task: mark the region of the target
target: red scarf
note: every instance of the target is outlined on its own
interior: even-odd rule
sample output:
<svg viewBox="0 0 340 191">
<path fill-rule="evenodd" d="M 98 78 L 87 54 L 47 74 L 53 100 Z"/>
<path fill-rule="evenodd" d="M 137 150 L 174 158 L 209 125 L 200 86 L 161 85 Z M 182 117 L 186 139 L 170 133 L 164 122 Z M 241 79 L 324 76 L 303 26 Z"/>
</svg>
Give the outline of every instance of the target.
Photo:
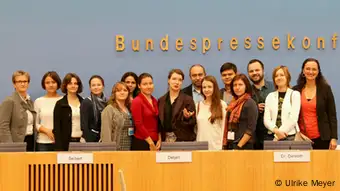
<svg viewBox="0 0 340 191">
<path fill-rule="evenodd" d="M 228 118 L 225 122 L 225 126 L 223 140 L 223 145 L 226 145 L 228 139 L 227 133 L 229 129 L 230 128 L 228 128 L 230 124 L 235 124 L 239 123 L 239 119 L 243 108 L 244 103 L 249 99 L 251 99 L 251 95 L 247 93 L 244 94 L 236 99 L 236 100 L 234 99 L 231 101 L 227 108 L 227 113 L 230 113 L 229 117 L 229 121 Z M 232 127 L 235 127 L 237 125 L 232 125 Z"/>
</svg>

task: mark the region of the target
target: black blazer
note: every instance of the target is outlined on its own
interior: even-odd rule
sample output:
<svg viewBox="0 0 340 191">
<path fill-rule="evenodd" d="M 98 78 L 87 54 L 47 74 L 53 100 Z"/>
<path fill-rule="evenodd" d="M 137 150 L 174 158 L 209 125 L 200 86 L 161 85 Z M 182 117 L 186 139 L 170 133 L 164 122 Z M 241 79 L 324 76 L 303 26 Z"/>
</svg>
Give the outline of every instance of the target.
<svg viewBox="0 0 340 191">
<path fill-rule="evenodd" d="M 100 138 L 101 124 L 101 116 L 99 116 L 99 119 L 98 124 L 96 123 L 94 114 L 93 105 L 92 101 L 90 99 L 86 98 L 82 101 L 80 109 L 81 123 L 81 128 L 83 132 L 83 137 L 86 141 L 87 142 L 98 142 Z"/>
<path fill-rule="evenodd" d="M 338 135 L 337 134 L 337 117 L 335 103 L 334 97 L 330 86 L 328 85 L 317 85 L 317 91 L 316 95 L 317 97 L 316 106 L 318 122 L 318 127 L 320 134 L 322 140 L 326 140 L 337 139 Z M 297 86 L 293 88 L 301 93 L 302 90 L 300 88 L 299 90 Z M 303 128 L 305 127 L 299 127 L 301 128 L 299 129 Z"/>
<path fill-rule="evenodd" d="M 192 98 L 192 97 L 189 96 L 181 92 L 178 96 L 172 111 L 172 119 L 171 121 L 174 132 L 177 138 L 176 142 L 177 141 L 195 141 L 196 139 L 196 133 L 194 132 L 194 128 L 196 124 L 196 117 L 195 104 Z M 164 121 L 165 108 L 166 100 L 168 93 L 167 93 L 158 100 L 159 116 L 160 121 L 159 128 L 162 135 L 162 139 L 164 142 L 165 138 L 165 132 L 163 127 Z M 184 118 L 183 113 L 184 108 L 186 108 L 190 111 L 194 111 L 195 113 L 193 116 L 188 119 Z"/>
<path fill-rule="evenodd" d="M 186 87 L 187 88 L 182 89 L 182 92 L 192 97 L 193 97 L 192 92 L 192 84 Z"/>
<path fill-rule="evenodd" d="M 71 139 L 72 127 L 72 110 L 68 103 L 67 95 L 66 94 L 63 98 L 56 102 L 56 104 L 54 110 L 54 124 L 53 131 L 55 138 L 55 150 L 58 151 L 68 151 L 70 139 Z M 80 102 L 80 103 L 84 100 L 81 96 L 77 95 Z"/>
</svg>

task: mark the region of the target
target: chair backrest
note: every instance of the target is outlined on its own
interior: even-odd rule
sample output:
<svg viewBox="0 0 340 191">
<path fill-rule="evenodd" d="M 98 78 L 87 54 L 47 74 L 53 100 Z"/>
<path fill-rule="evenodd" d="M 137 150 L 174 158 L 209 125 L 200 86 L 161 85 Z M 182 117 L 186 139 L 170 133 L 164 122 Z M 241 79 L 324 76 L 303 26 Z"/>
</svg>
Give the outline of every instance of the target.
<svg viewBox="0 0 340 191">
<path fill-rule="evenodd" d="M 27 143 L 25 142 L 16 142 L 14 143 L 0 143 L 0 152 L 26 152 L 26 147 Z"/>
<path fill-rule="evenodd" d="M 209 148 L 208 146 L 208 142 L 162 142 L 161 150 L 174 151 L 189 150 L 187 151 L 198 150 L 208 150 Z"/>
<path fill-rule="evenodd" d="M 84 143 L 76 142 L 70 142 L 69 149 L 69 151 L 115 151 L 116 149 L 116 143 L 114 142 L 88 142 Z"/>
<path fill-rule="evenodd" d="M 304 141 L 264 141 L 264 150 L 312 150 L 312 146 L 310 142 Z"/>
</svg>

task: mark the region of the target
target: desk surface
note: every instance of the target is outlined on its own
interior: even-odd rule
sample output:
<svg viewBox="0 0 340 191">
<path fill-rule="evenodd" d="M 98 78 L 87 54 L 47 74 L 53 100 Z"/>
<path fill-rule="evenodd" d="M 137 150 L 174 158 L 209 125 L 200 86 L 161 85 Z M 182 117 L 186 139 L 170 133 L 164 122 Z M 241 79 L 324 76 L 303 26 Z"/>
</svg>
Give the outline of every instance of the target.
<svg viewBox="0 0 340 191">
<path fill-rule="evenodd" d="M 57 153 L 0 153 L 0 190 L 23 191 L 29 187 L 33 189 L 35 183 L 36 188 L 41 187 L 51 188 L 53 186 L 60 187 L 64 179 L 71 179 L 77 182 L 71 181 L 66 185 L 71 190 L 87 190 L 88 185 L 98 186 L 98 190 L 110 190 L 112 178 L 114 190 L 120 190 L 118 170 L 123 170 L 128 191 L 217 191 L 221 190 L 236 191 L 248 191 L 252 190 L 259 191 L 296 190 L 340 190 L 340 151 L 311 151 L 311 161 L 295 163 L 274 163 L 274 151 L 223 151 L 219 152 L 199 151 L 192 151 L 192 163 L 184 163 L 162 164 L 156 163 L 156 152 L 94 152 L 94 165 L 61 165 L 57 166 Z M 282 186 L 275 186 L 276 180 L 282 181 Z M 295 186 L 288 186 L 285 184 L 293 184 L 293 180 Z M 85 173 L 90 176 L 80 176 Z"/>
</svg>

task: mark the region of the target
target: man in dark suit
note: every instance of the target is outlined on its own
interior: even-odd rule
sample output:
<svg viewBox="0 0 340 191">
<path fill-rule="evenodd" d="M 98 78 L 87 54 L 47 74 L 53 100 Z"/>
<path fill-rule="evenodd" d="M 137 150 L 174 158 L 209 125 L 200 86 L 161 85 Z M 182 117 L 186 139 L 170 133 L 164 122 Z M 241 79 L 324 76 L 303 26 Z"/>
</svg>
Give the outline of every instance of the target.
<svg viewBox="0 0 340 191">
<path fill-rule="evenodd" d="M 182 92 L 192 97 L 193 97 L 194 102 L 196 103 L 203 100 L 203 95 L 201 92 L 201 87 L 203 79 L 206 75 L 206 73 L 205 69 L 202 65 L 198 64 L 191 66 L 191 68 L 189 70 L 189 75 L 192 82 L 193 83 L 183 89 L 182 88 Z"/>
<path fill-rule="evenodd" d="M 220 91 L 220 98 L 227 103 L 228 106 L 231 100 L 232 100 L 232 96 L 230 86 L 231 86 L 231 82 L 236 75 L 237 73 L 237 69 L 236 65 L 230 62 L 227 62 L 223 64 L 220 69 L 221 78 L 224 84 L 224 88 L 221 88 Z"/>
</svg>

